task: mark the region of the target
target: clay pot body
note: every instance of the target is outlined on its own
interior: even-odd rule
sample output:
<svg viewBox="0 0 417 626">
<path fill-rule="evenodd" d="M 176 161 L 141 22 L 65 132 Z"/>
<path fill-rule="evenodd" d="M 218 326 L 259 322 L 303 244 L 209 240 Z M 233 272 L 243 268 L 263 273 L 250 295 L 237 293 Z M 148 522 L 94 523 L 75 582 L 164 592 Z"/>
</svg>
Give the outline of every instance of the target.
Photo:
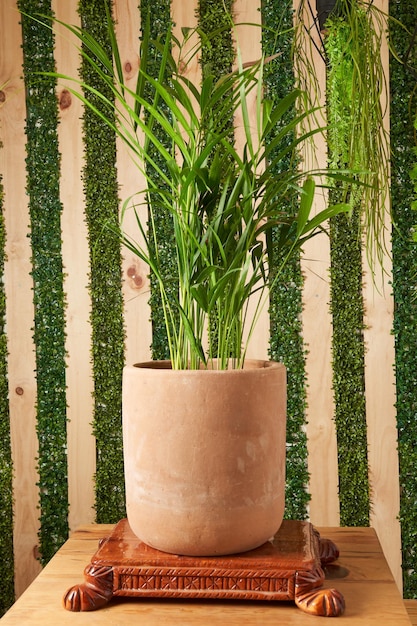
<svg viewBox="0 0 417 626">
<path fill-rule="evenodd" d="M 244 370 L 171 370 L 169 362 L 149 362 L 125 367 L 123 378 L 123 429 L 127 516 L 132 530 L 142 541 L 159 550 L 171 553 L 195 556 L 231 554 L 250 550 L 261 545 L 274 535 L 281 525 L 284 511 L 286 416 L 286 371 L 282 364 L 248 359 Z"/>
</svg>

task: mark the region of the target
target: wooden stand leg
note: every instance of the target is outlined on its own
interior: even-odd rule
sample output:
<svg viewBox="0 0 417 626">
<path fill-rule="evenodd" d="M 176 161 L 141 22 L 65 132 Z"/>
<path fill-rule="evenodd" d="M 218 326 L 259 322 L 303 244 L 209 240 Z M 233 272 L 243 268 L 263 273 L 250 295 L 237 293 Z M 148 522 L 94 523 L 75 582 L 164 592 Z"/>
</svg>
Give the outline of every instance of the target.
<svg viewBox="0 0 417 626">
<path fill-rule="evenodd" d="M 295 604 L 303 611 L 312 615 L 327 617 L 337 617 L 343 614 L 345 607 L 345 602 L 341 593 L 337 590 L 333 588 L 331 589 L 314 589 L 304 592 L 300 591 L 296 592 L 295 599 Z"/>
<path fill-rule="evenodd" d="M 83 611 L 91 611 L 101 608 L 107 604 L 113 596 L 113 568 L 108 566 L 100 566 L 90 565 L 85 568 L 84 574 L 85 582 L 82 584 L 74 586 L 67 591 L 63 599 L 64 607 L 68 610 L 76 612 Z"/>
<path fill-rule="evenodd" d="M 327 617 L 337 617 L 343 614 L 345 609 L 345 603 L 343 595 L 337 590 L 333 588 L 329 589 L 323 589 L 322 586 L 324 575 L 323 571 L 320 567 L 316 572 L 299 572 L 296 574 L 295 587 L 295 595 L 294 600 L 296 605 L 303 611 L 312 615 Z M 326 538 L 322 538 L 316 529 L 313 530 L 318 540 L 319 549 L 318 554 L 322 566 L 332 563 L 339 558 L 339 551 L 334 542 Z"/>
<path fill-rule="evenodd" d="M 329 539 L 323 538 L 320 537 L 319 548 L 319 555 L 322 566 L 335 562 L 339 557 L 339 550 L 333 541 Z"/>
</svg>

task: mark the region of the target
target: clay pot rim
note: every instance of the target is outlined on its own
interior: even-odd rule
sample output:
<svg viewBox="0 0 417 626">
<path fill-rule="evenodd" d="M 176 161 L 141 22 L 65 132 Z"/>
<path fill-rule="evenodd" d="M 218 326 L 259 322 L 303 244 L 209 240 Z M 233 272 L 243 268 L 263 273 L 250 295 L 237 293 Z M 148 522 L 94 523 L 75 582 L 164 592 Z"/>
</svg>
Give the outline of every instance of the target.
<svg viewBox="0 0 417 626">
<path fill-rule="evenodd" d="M 171 361 L 167 360 L 151 360 L 137 363 L 125 366 L 127 368 L 132 368 L 140 370 L 156 371 L 168 371 L 175 375 L 181 375 L 186 372 L 190 375 L 203 373 L 206 375 L 219 375 L 223 374 L 234 375 L 245 375 L 245 373 L 275 369 L 284 368 L 284 364 L 276 361 L 260 359 L 246 359 L 245 361 L 244 368 L 234 369 L 230 369 L 202 368 L 197 370 L 193 369 L 181 370 L 173 370 L 171 367 Z"/>
</svg>

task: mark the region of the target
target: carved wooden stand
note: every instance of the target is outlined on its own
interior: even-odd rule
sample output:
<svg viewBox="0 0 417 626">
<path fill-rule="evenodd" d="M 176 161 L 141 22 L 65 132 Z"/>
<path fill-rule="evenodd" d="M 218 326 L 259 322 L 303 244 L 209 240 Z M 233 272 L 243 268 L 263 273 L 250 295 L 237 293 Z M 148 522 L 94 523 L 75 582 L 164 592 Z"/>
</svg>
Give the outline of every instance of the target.
<svg viewBox="0 0 417 626">
<path fill-rule="evenodd" d="M 257 549 L 237 555 L 213 557 L 190 557 L 167 554 L 151 548 L 142 542 L 134 535 L 126 519 L 118 523 L 109 537 L 100 541 L 99 548 L 84 572 L 85 582 L 69 589 L 64 597 L 64 608 L 73 611 L 90 611 L 103 607 L 114 597 L 142 597 L 293 601 L 301 610 L 312 615 L 334 617 L 342 614 L 345 608 L 344 597 L 335 589 L 323 588 L 324 576 L 322 566 L 336 560 L 340 553 L 332 541 L 323 539 L 309 522 L 285 521 L 273 539 Z"/>
</svg>

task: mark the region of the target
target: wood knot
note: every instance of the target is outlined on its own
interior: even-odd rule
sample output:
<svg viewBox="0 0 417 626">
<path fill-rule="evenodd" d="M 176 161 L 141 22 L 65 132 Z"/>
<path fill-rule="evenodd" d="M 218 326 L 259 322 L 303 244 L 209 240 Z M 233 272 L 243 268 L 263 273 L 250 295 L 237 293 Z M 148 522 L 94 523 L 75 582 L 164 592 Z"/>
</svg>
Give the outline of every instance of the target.
<svg viewBox="0 0 417 626">
<path fill-rule="evenodd" d="M 138 270 L 138 269 L 135 265 L 131 265 L 127 270 L 127 276 L 128 276 L 130 280 L 129 281 L 131 288 L 135 289 L 139 289 L 143 286 L 144 282 L 144 278 L 143 277 Z"/>
<path fill-rule="evenodd" d="M 139 60 L 134 58 L 133 62 L 130 60 L 126 60 L 124 64 L 124 72 L 126 79 L 131 79 L 134 75 L 139 65 Z"/>
<path fill-rule="evenodd" d="M 70 107 L 72 102 L 72 98 L 70 92 L 65 89 L 64 88 L 60 94 L 59 101 L 59 106 L 61 110 L 64 110 Z"/>
<path fill-rule="evenodd" d="M 33 553 L 33 556 L 36 560 L 40 560 L 41 556 L 41 554 L 40 549 L 38 545 L 34 545 L 32 553 Z"/>
<path fill-rule="evenodd" d="M 17 388 L 16 386 L 15 392 L 17 395 L 22 396 L 24 393 L 24 389 L 22 387 L 18 386 Z"/>
<path fill-rule="evenodd" d="M 0 90 L 0 103 L 4 103 L 6 100 L 6 93 L 2 90 Z"/>
</svg>

